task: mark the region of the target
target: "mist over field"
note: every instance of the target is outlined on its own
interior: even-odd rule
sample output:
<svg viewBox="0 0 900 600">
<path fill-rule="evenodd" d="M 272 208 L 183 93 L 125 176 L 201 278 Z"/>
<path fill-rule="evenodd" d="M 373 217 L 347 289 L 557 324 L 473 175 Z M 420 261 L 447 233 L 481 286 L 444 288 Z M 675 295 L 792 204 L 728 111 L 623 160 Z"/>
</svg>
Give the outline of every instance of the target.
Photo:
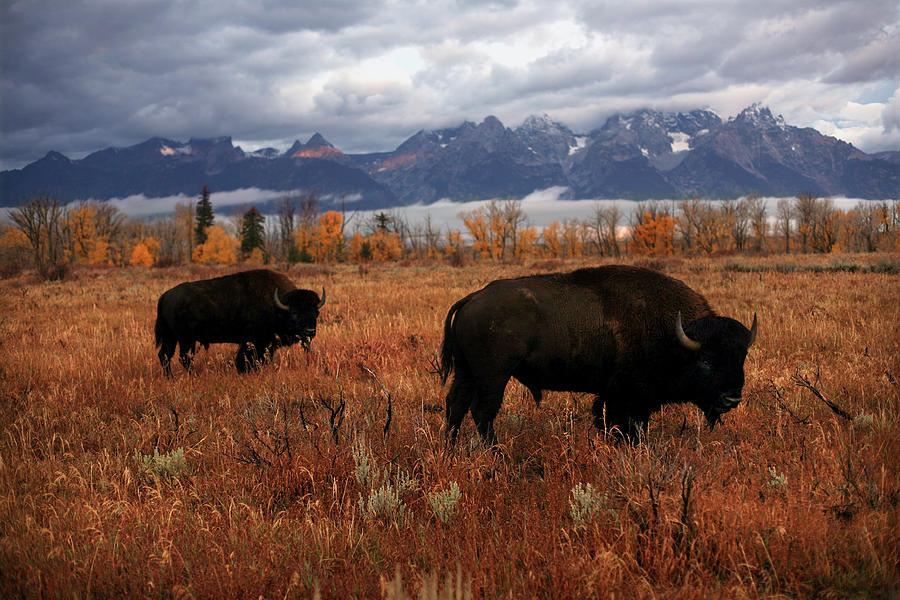
<svg viewBox="0 0 900 600">
<path fill-rule="evenodd" d="M 616 205 L 621 209 L 626 223 L 628 217 L 636 207 L 648 203 L 629 200 L 584 199 L 576 200 L 561 199 L 567 188 L 556 187 L 537 191 L 522 198 L 521 208 L 528 217 L 528 224 L 541 228 L 555 221 L 574 219 L 584 220 L 590 218 L 597 206 Z M 444 199 L 431 204 L 418 204 L 365 211 L 347 210 L 346 219 L 356 214 L 351 225 L 370 222 L 372 214 L 383 212 L 404 217 L 410 225 L 421 224 L 430 216 L 433 226 L 440 227 L 443 232 L 447 229 L 464 230 L 463 222 L 459 215 L 487 205 L 491 200 L 468 202 L 456 202 Z M 237 211 L 243 212 L 253 205 L 265 207 L 285 197 L 300 197 L 295 193 L 253 189 L 243 189 L 227 192 L 212 193 L 211 201 L 218 218 L 225 218 Z M 138 218 L 152 219 L 171 215 L 177 203 L 196 202 L 197 198 L 180 195 L 163 198 L 148 198 L 140 195 L 108 201 L 126 215 Z M 851 198 L 832 197 L 836 209 L 849 210 L 861 202 L 866 203 L 874 201 Z M 318 205 L 320 210 L 340 210 L 339 200 L 331 197 L 321 198 Z M 766 197 L 764 199 L 768 214 L 774 214 L 780 198 Z M 648 201 L 659 205 L 675 207 L 680 199 Z M 263 215 L 272 216 L 275 210 L 260 208 Z"/>
</svg>

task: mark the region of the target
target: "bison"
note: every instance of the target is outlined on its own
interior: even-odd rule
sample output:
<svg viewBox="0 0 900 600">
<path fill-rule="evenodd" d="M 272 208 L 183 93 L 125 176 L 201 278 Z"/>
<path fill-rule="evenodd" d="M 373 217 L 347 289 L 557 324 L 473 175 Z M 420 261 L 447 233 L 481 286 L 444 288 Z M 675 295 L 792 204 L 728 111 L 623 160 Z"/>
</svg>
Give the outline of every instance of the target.
<svg viewBox="0 0 900 600">
<path fill-rule="evenodd" d="M 180 363 L 190 372 L 195 345 L 199 341 L 207 350 L 211 343 L 235 343 L 239 345 L 235 360 L 238 371 L 245 372 L 271 360 L 277 348 L 301 342 L 306 349 L 315 335 L 318 314 L 325 301 L 324 287 L 321 299 L 314 291 L 297 288 L 285 275 L 262 269 L 243 272 L 211 279 L 181 283 L 162 294 L 158 301 L 155 334 L 159 360 L 166 375 L 171 375 L 170 362 L 178 343 Z"/>
<path fill-rule="evenodd" d="M 497 443 L 493 422 L 499 410 L 509 377 L 518 379 L 540 403 L 542 390 L 594 393 L 593 415 L 596 426 L 634 440 L 645 434 L 649 415 L 666 404 L 692 402 L 703 411 L 711 427 L 740 402 L 744 381 L 743 364 L 757 333 L 756 314 L 749 330 L 738 321 L 716 315 L 704 297 L 679 280 L 648 269 L 616 265 L 496 281 L 454 303 L 445 320 L 439 373 L 444 384 L 455 369 L 455 375 L 446 398 L 447 436 L 453 444 L 465 414 L 470 411 L 483 442 L 491 446 Z"/>
</svg>

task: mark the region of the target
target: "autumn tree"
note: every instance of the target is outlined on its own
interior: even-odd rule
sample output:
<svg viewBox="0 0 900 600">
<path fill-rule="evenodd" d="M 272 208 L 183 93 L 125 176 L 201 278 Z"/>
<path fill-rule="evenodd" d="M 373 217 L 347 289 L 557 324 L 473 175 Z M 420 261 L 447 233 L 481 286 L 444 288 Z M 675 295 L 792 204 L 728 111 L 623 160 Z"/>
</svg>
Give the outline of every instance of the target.
<svg viewBox="0 0 900 600">
<path fill-rule="evenodd" d="M 796 220 L 796 226 L 801 245 L 800 250 L 804 253 L 808 252 L 814 224 L 817 200 L 815 196 L 804 193 L 795 198 L 793 204 L 793 214 Z"/>
<path fill-rule="evenodd" d="M 463 246 L 462 235 L 460 231 L 456 230 L 448 230 L 447 234 L 446 243 L 444 247 L 444 252 L 447 258 L 454 264 L 461 264 L 463 260 L 461 251 Z"/>
<path fill-rule="evenodd" d="M 765 251 L 768 247 L 769 223 L 765 202 L 758 194 L 751 194 L 743 199 L 753 238 L 755 240 L 754 247 L 757 252 Z"/>
<path fill-rule="evenodd" d="M 240 234 L 240 251 L 243 259 L 247 259 L 254 250 L 258 250 L 260 255 L 264 255 L 265 243 L 264 217 L 258 211 L 255 207 L 252 207 L 244 213 L 241 221 Z"/>
<path fill-rule="evenodd" d="M 595 245 L 601 255 L 618 257 L 620 253 L 620 247 L 618 241 L 618 226 L 622 218 L 622 212 L 616 204 L 603 205 L 596 203 L 593 210 L 592 218 L 589 225 L 590 230 L 593 234 Z"/>
<path fill-rule="evenodd" d="M 423 241 L 425 248 L 425 254 L 427 258 L 432 259 L 438 258 L 442 254 L 441 241 L 441 235 L 439 229 L 434 227 L 430 213 L 426 215 L 423 227 Z"/>
<path fill-rule="evenodd" d="M 14 227 L 0 227 L 0 271 L 11 272 L 7 270 L 17 271 L 22 268 L 26 267 L 31 257 L 31 251 L 28 238 L 23 232 Z"/>
<path fill-rule="evenodd" d="M 149 267 L 155 264 L 159 256 L 160 242 L 152 237 L 144 237 L 134 246 L 129 263 L 134 266 L 142 266 Z"/>
<path fill-rule="evenodd" d="M 196 205 L 195 228 L 195 234 L 194 238 L 197 245 L 203 245 L 207 240 L 207 229 L 213 225 L 214 221 L 214 214 L 210 199 L 210 193 L 208 186 L 204 185 L 202 189 L 200 199 Z"/>
<path fill-rule="evenodd" d="M 632 235 L 628 250 L 634 255 L 666 256 L 674 253 L 674 233 L 675 223 L 673 218 L 665 211 L 656 207 L 650 206 L 641 213 L 635 212 L 632 218 Z"/>
<path fill-rule="evenodd" d="M 297 213 L 297 222 L 294 235 L 297 262 L 312 262 L 314 259 L 314 248 L 316 235 L 318 215 L 317 196 L 311 192 L 299 200 L 299 209 Z"/>
<path fill-rule="evenodd" d="M 473 240 L 473 250 L 476 256 L 497 260 L 517 256 L 518 232 L 526 224 L 526 216 L 521 207 L 521 201 L 517 199 L 509 199 L 502 202 L 495 199 L 486 204 L 472 210 L 458 213 Z"/>
<path fill-rule="evenodd" d="M 503 237 L 502 250 L 503 257 L 508 256 L 519 257 L 518 245 L 520 238 L 519 232 L 527 224 L 527 218 L 522 206 L 522 201 L 519 199 L 509 198 L 500 204 L 500 217 L 503 223 L 502 232 Z"/>
<path fill-rule="evenodd" d="M 111 243 L 111 236 L 118 231 L 121 218 L 116 215 L 115 207 L 90 203 L 84 203 L 70 207 L 64 221 L 64 227 L 68 244 L 68 252 L 70 260 L 76 264 L 97 265 L 104 265 L 114 262 L 114 249 Z M 102 209 L 107 206 L 107 210 Z"/>
<path fill-rule="evenodd" d="M 789 253 L 791 248 L 790 243 L 792 235 L 792 228 L 794 216 L 794 210 L 792 202 L 787 198 L 778 199 L 775 226 L 776 231 L 784 244 L 784 252 Z"/>
<path fill-rule="evenodd" d="M 402 247 L 399 234 L 382 229 L 378 230 L 367 236 L 363 236 L 358 232 L 350 239 L 350 256 L 352 260 L 363 261 L 373 260 L 382 262 L 396 260 L 402 256 Z"/>
<path fill-rule="evenodd" d="M 879 214 L 878 206 L 872 202 L 860 201 L 849 214 L 851 225 L 852 243 L 854 247 L 866 252 L 874 252 L 878 246 L 879 220 Z"/>
<path fill-rule="evenodd" d="M 277 205 L 278 227 L 278 238 L 279 240 L 278 251 L 279 258 L 294 263 L 299 261 L 299 253 L 297 252 L 294 235 L 295 225 L 296 206 L 297 202 L 292 196 L 285 195 Z"/>
<path fill-rule="evenodd" d="M 578 257 L 583 255 L 585 246 L 584 241 L 584 228 L 582 222 L 577 219 L 573 218 L 563 221 L 560 234 L 563 256 L 568 257 Z"/>
<path fill-rule="evenodd" d="M 723 211 L 713 203 L 701 201 L 696 207 L 694 216 L 695 230 L 694 246 L 700 252 L 710 253 L 730 247 L 730 225 L 723 215 Z"/>
<path fill-rule="evenodd" d="M 730 239 L 726 249 L 734 249 L 739 251 L 743 251 L 749 238 L 750 227 L 750 223 L 747 205 L 743 200 L 726 199 L 721 202 L 721 210 L 724 228 L 727 234 Z"/>
<path fill-rule="evenodd" d="M 312 236 L 312 255 L 315 261 L 338 261 L 344 259 L 343 214 L 337 211 L 327 211 L 319 217 L 317 226 Z"/>
<path fill-rule="evenodd" d="M 539 247 L 540 234 L 534 226 L 520 227 L 517 234 L 516 253 L 516 258 L 520 259 L 537 257 L 540 253 L 540 245 Z"/>
<path fill-rule="evenodd" d="M 10 211 L 9 216 L 18 230 L 24 234 L 31 248 L 34 263 L 41 277 L 48 279 L 61 277 L 65 271 L 62 267 L 64 262 L 65 244 L 63 231 L 64 209 L 57 199 L 49 196 L 37 196 L 25 204 Z"/>
<path fill-rule="evenodd" d="M 172 258 L 177 262 L 183 262 L 190 261 L 196 244 L 195 235 L 195 207 L 193 201 L 176 203 L 173 216 L 175 231 L 175 243 L 172 248 Z"/>
<path fill-rule="evenodd" d="M 237 253 L 239 246 L 239 241 L 228 235 L 222 226 L 212 225 L 206 229 L 207 238 L 205 242 L 195 247 L 192 258 L 194 262 L 202 264 L 234 264 L 237 260 Z"/>
<path fill-rule="evenodd" d="M 837 228 L 837 213 L 831 198 L 819 199 L 810 194 L 801 194 L 794 200 L 794 211 L 797 221 L 797 229 L 801 242 L 801 249 L 804 253 L 810 250 L 825 253 L 831 252 L 836 240 Z"/>
<path fill-rule="evenodd" d="M 549 225 L 543 228 L 542 237 L 545 256 L 555 258 L 562 257 L 563 253 L 563 244 L 560 235 L 561 231 L 561 227 L 558 221 L 554 221 Z"/>
<path fill-rule="evenodd" d="M 473 251 L 476 257 L 487 258 L 491 256 L 492 239 L 491 238 L 491 229 L 489 223 L 489 217 L 486 210 L 482 207 L 466 212 L 462 212 L 458 215 L 462 220 L 464 225 L 473 241 L 472 245 Z"/>
</svg>

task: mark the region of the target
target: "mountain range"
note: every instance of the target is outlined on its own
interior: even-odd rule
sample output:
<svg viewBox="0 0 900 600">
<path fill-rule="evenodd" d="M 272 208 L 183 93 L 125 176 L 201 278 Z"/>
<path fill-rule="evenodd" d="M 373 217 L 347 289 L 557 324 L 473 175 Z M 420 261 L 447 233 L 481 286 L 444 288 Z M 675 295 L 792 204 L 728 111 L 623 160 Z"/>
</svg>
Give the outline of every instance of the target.
<svg viewBox="0 0 900 600">
<path fill-rule="evenodd" d="M 566 188 L 566 198 L 620 198 L 636 200 L 691 197 L 724 198 L 756 193 L 767 196 L 815 195 L 883 199 L 900 197 L 900 151 L 866 154 L 850 144 L 812 129 L 790 126 L 765 107 L 754 104 L 726 122 L 710 110 L 670 113 L 646 110 L 610 117 L 602 127 L 582 135 L 547 117 L 531 116 L 513 130 L 491 115 L 480 123 L 466 122 L 452 128 L 419 131 L 392 151 L 347 155 L 317 133 L 305 143 L 296 142 L 285 152 L 266 147 L 249 153 L 233 145 L 231 138 L 191 139 L 186 143 L 155 137 L 132 147 L 103 149 L 76 161 L 54 151 L 23 168 L 0 173 L 0 206 L 15 206 L 38 193 L 48 193 L 66 202 L 78 199 L 105 199 L 140 194 L 149 197 L 197 194 L 204 184 L 213 192 L 252 188 L 282 192 L 314 191 L 324 202 L 342 200 L 346 206 L 372 209 L 449 199 L 456 201 L 525 196 L 533 191 L 558 186 Z"/>
</svg>

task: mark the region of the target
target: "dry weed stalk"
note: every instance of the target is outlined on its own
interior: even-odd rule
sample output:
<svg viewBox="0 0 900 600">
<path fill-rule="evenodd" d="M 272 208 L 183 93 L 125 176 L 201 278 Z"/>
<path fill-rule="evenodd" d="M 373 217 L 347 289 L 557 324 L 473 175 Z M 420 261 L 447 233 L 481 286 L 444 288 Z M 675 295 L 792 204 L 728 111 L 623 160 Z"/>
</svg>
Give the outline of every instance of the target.
<svg viewBox="0 0 900 600">
<path fill-rule="evenodd" d="M 834 402 L 826 398 L 820 390 L 822 385 L 819 366 L 817 363 L 815 375 L 815 383 L 812 383 L 806 375 L 802 375 L 798 369 L 792 377 L 792 379 L 797 386 L 808 390 L 817 398 L 825 404 L 837 415 L 852 422 L 853 417 Z"/>
</svg>

